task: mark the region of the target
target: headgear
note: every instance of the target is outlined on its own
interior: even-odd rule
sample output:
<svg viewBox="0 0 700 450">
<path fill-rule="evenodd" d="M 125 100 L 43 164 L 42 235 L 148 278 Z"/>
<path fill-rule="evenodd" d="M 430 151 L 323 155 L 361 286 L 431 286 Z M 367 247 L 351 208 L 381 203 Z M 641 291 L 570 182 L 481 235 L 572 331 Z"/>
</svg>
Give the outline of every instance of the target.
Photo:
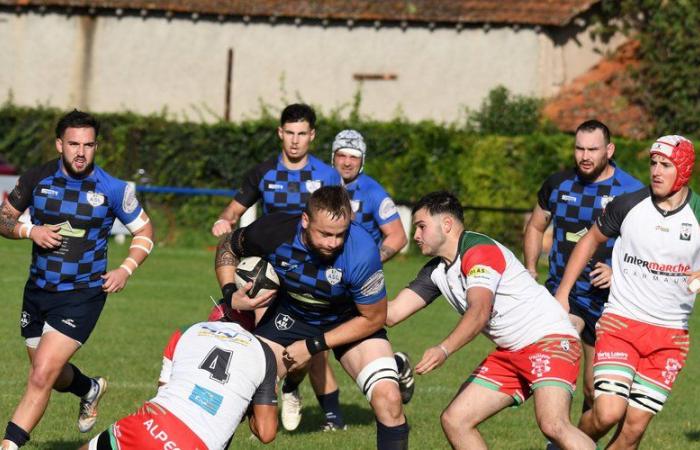
<svg viewBox="0 0 700 450">
<path fill-rule="evenodd" d="M 677 176 L 671 189 L 672 193 L 676 192 L 686 185 L 690 180 L 695 160 L 695 155 L 693 143 L 689 140 L 679 135 L 669 135 L 658 138 L 650 148 L 650 155 L 659 154 L 669 159 L 676 168 L 677 172 Z"/>
</svg>

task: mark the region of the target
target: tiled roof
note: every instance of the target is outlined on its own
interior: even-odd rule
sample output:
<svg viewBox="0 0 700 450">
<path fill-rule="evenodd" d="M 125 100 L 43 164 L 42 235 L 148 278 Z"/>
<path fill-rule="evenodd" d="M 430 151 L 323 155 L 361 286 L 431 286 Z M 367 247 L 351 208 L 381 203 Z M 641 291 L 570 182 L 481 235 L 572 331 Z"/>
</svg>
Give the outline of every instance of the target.
<svg viewBox="0 0 700 450">
<path fill-rule="evenodd" d="M 0 0 L 0 6 L 29 7 L 60 7 L 133 10 L 144 11 L 218 15 L 257 18 L 277 17 L 281 18 L 323 20 L 340 20 L 423 23 L 470 24 L 509 24 L 551 26 L 565 26 L 575 17 L 590 8 L 600 0 L 295 0 L 103 0 Z"/>
<path fill-rule="evenodd" d="M 640 105 L 632 102 L 626 94 L 635 89 L 635 82 L 631 76 L 631 70 L 638 65 L 637 51 L 639 46 L 638 41 L 630 41 L 623 45 L 610 57 L 603 60 L 587 72 L 575 79 L 545 104 L 543 114 L 561 130 L 572 132 L 585 120 L 596 118 L 606 123 L 614 134 L 639 139 L 647 138 L 651 133 L 653 126 L 649 113 Z"/>
</svg>

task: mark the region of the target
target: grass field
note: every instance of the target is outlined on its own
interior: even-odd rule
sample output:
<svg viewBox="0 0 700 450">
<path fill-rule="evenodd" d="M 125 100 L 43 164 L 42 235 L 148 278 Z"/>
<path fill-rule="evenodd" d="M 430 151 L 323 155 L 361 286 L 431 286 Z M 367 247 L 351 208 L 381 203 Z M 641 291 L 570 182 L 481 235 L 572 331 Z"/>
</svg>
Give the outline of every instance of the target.
<svg viewBox="0 0 700 450">
<path fill-rule="evenodd" d="M 86 436 L 79 433 L 76 424 L 78 401 L 70 394 L 54 394 L 42 422 L 33 432 L 27 449 L 74 449 L 115 420 L 134 411 L 141 403 L 153 395 L 160 368 L 161 352 L 170 334 L 176 327 L 203 319 L 211 307 L 209 296 L 219 295 L 213 273 L 213 252 L 203 248 L 158 247 L 122 293 L 110 296 L 95 333 L 73 360 L 86 374 L 106 376 L 111 385 L 101 405 L 99 421 L 93 432 Z M 0 424 L 9 419 L 24 389 L 28 364 L 18 325 L 23 287 L 26 280 L 30 254 L 29 242 L 0 239 L 0 329 L 4 330 L 0 346 Z M 473 367 L 493 348 L 484 337 L 480 338 L 451 357 L 445 366 L 417 380 L 416 394 L 405 410 L 411 426 L 411 448 L 435 450 L 449 448 L 440 428 L 439 415 Z M 267 447 L 281 449 L 373 449 L 375 441 L 374 418 L 364 398 L 349 377 L 333 362 L 341 387 L 341 401 L 349 428 L 345 432 L 323 433 L 318 431 L 323 419 L 308 382 L 302 385 L 302 394 L 305 398 L 304 418 L 299 429 L 292 434 L 280 429 L 277 439 Z M 663 412 L 654 420 L 643 441 L 642 449 L 677 449 L 700 448 L 700 421 L 697 406 L 700 395 L 700 356 L 692 349 L 689 360 Z M 442 301 L 436 301 L 432 306 L 389 331 L 394 348 L 408 352 L 415 363 L 426 347 L 437 343 L 454 325 L 459 317 Z M 480 428 L 492 449 L 544 449 L 545 441 L 536 428 L 531 401 L 520 408 L 505 410 Z M 399 257 L 385 268 L 390 299 L 411 279 L 423 262 L 421 257 Z M 251 439 L 246 425 L 239 427 L 233 448 L 263 448 L 262 444 Z M 111 266 L 121 261 L 126 251 L 125 246 L 111 244 Z M 698 345 L 697 334 L 700 330 L 700 319 L 696 313 L 692 320 L 693 346 Z M 572 410 L 573 420 L 578 420 L 581 400 L 578 392 Z"/>
</svg>

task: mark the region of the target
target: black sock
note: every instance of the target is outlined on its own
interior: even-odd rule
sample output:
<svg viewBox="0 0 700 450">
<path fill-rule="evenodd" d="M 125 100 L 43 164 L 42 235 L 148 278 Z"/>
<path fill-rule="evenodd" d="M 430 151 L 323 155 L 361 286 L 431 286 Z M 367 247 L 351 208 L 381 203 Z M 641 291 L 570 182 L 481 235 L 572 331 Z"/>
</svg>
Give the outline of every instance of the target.
<svg viewBox="0 0 700 450">
<path fill-rule="evenodd" d="M 407 421 L 402 425 L 391 427 L 386 426 L 380 422 L 376 420 L 377 430 L 377 450 L 408 450 L 409 432 L 409 427 Z"/>
<path fill-rule="evenodd" d="M 306 374 L 302 372 L 301 376 L 298 375 L 289 377 L 289 373 L 285 378 L 282 387 L 282 393 L 289 393 L 297 389 L 303 380 Z"/>
<path fill-rule="evenodd" d="M 74 365 L 69 363 L 73 371 L 73 378 L 71 382 L 65 389 L 63 392 L 69 392 L 79 397 L 85 396 L 90 390 L 92 386 L 92 382 L 91 378 L 85 375 Z"/>
<path fill-rule="evenodd" d="M 332 422 L 341 428 L 345 426 L 339 402 L 339 388 L 334 391 L 327 394 L 316 395 L 319 404 L 324 411 L 327 422 Z"/>
<path fill-rule="evenodd" d="M 23 429 L 11 421 L 7 425 L 4 437 L 5 440 L 8 440 L 14 443 L 19 447 L 21 447 L 30 440 L 29 434 Z"/>
</svg>

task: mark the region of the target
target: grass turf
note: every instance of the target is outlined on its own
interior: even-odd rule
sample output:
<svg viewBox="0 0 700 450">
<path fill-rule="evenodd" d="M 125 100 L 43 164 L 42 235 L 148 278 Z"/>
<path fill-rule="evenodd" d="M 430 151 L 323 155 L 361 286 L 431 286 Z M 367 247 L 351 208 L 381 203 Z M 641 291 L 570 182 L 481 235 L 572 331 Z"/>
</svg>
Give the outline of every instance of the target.
<svg viewBox="0 0 700 450">
<path fill-rule="evenodd" d="M 219 296 L 213 272 L 213 252 L 209 249 L 158 246 L 145 264 L 140 268 L 122 293 L 110 296 L 97 328 L 88 342 L 72 360 L 87 374 L 107 376 L 110 384 L 108 392 L 100 406 L 100 418 L 93 432 L 81 436 L 76 427 L 78 400 L 69 394 L 54 394 L 44 417 L 32 434 L 32 439 L 25 449 L 63 450 L 76 448 L 114 421 L 134 411 L 144 401 L 153 396 L 160 367 L 162 349 L 171 333 L 176 327 L 204 319 L 211 306 L 210 296 Z M 9 419 L 24 390 L 28 365 L 23 343 L 18 331 L 23 287 L 26 280 L 30 255 L 30 242 L 0 239 L 0 290 L 2 301 L 0 325 L 5 332 L 0 344 L 0 352 L 3 356 L 0 368 L 0 424 Z M 299 429 L 292 433 L 280 430 L 276 440 L 267 447 L 290 450 L 315 448 L 372 449 L 376 443 L 374 417 L 366 401 L 352 380 L 332 361 L 341 389 L 341 402 L 349 430 L 324 433 L 319 431 L 323 418 L 309 384 L 305 382 L 301 387 L 304 400 L 303 419 Z M 444 366 L 430 374 L 417 378 L 415 397 L 405 409 L 411 428 L 411 449 L 449 449 L 440 427 L 439 416 L 465 378 L 493 346 L 482 336 L 451 357 Z M 692 349 L 689 359 L 664 410 L 652 423 L 642 443 L 642 448 L 655 449 L 700 448 L 700 429 L 695 402 L 700 398 L 700 357 Z M 443 300 L 436 303 L 389 331 L 395 349 L 407 352 L 415 364 L 426 348 L 439 342 L 455 325 L 459 317 Z M 479 428 L 492 449 L 543 449 L 546 442 L 537 429 L 531 401 L 521 407 L 506 409 Z M 425 260 L 419 257 L 399 256 L 385 267 L 390 299 L 410 281 Z M 232 448 L 252 449 L 264 447 L 251 437 L 244 423 L 238 429 Z M 117 265 L 126 254 L 126 247 L 111 243 L 110 247 L 111 267 Z M 580 393 L 576 393 L 571 418 L 578 420 L 581 403 Z M 691 334 L 700 327 L 696 313 L 691 319 Z M 692 348 L 698 343 L 694 336 Z"/>
</svg>

